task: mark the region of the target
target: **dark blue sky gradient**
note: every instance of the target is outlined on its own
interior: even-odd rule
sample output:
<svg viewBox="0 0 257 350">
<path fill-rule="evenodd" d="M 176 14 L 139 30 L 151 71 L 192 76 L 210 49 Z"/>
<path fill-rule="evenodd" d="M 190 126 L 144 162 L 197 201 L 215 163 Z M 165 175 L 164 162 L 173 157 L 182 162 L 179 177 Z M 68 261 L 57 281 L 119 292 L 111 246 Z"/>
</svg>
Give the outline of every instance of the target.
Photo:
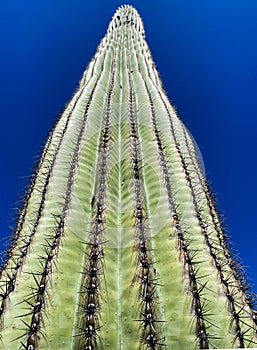
<svg viewBox="0 0 257 350">
<path fill-rule="evenodd" d="M 143 19 L 148 43 L 168 95 L 197 142 L 203 156 L 207 177 L 218 196 L 220 209 L 224 212 L 227 226 L 236 250 L 240 252 L 240 256 L 257 291 L 257 264 L 255 256 L 257 241 L 256 227 L 257 211 L 257 132 L 257 0 L 163 0 L 147 1 L 139 0 L 129 2 L 136 7 Z M 1 3 L 0 24 L 1 127 L 0 148 L 0 239 L 9 235 L 17 201 L 26 181 L 23 177 L 31 174 L 33 165 L 40 154 L 41 148 L 58 115 L 78 85 L 78 81 L 104 35 L 111 17 L 121 2 L 97 0 L 92 1 L 80 0 L 33 0 L 15 1 L 10 0 Z"/>
</svg>

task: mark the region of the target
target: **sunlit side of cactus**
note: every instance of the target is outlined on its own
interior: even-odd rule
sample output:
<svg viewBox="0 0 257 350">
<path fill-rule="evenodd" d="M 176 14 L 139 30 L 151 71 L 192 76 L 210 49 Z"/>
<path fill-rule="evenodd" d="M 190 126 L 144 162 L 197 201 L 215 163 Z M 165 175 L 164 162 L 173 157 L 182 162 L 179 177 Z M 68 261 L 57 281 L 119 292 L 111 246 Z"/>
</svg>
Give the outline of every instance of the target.
<svg viewBox="0 0 257 350">
<path fill-rule="evenodd" d="M 254 347 L 256 343 L 256 314 L 253 300 L 237 263 L 232 259 L 225 234 L 212 197 L 200 166 L 196 145 L 166 96 L 146 43 L 143 24 L 136 10 L 130 6 L 122 6 L 115 14 L 104 37 L 83 76 L 78 89 L 57 122 L 46 143 L 19 217 L 6 264 L 2 269 L 0 287 L 1 349 L 92 349 L 193 349 Z"/>
</svg>

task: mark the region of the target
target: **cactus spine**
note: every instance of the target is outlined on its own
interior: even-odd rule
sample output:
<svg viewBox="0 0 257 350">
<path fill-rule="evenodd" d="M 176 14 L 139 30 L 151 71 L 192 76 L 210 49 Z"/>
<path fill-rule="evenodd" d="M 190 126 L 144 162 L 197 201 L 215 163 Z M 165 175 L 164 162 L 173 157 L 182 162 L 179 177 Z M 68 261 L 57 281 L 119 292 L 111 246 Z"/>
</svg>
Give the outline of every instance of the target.
<svg viewBox="0 0 257 350">
<path fill-rule="evenodd" d="M 232 258 L 219 216 L 199 164 L 196 148 L 192 138 L 172 107 L 163 89 L 146 42 L 142 21 L 133 7 L 126 5 L 119 8 L 111 21 L 107 32 L 82 78 L 78 89 L 57 122 L 47 141 L 18 219 L 7 261 L 1 272 L 0 295 L 1 344 L 3 349 L 41 350 L 46 349 L 194 349 L 255 347 L 257 318 L 252 296 L 249 292 L 240 268 Z"/>
</svg>

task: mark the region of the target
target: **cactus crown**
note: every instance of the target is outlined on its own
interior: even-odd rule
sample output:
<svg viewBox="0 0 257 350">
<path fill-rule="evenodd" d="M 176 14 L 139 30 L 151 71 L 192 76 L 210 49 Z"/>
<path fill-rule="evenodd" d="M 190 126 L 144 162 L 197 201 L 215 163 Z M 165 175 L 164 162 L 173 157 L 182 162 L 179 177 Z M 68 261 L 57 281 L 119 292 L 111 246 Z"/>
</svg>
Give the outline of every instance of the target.
<svg viewBox="0 0 257 350">
<path fill-rule="evenodd" d="M 14 231 L 7 261 L 1 269 L 0 298 L 1 344 L 3 349 L 88 349 L 193 349 L 253 347 L 256 343 L 257 314 L 254 307 L 254 299 L 250 293 L 241 268 L 232 257 L 220 218 L 200 165 L 197 148 L 190 134 L 177 115 L 166 96 L 146 42 L 143 22 L 133 7 L 124 5 L 117 10 L 92 60 L 85 71 L 75 94 L 56 123 L 44 147 L 41 158 L 31 182 Z"/>
</svg>

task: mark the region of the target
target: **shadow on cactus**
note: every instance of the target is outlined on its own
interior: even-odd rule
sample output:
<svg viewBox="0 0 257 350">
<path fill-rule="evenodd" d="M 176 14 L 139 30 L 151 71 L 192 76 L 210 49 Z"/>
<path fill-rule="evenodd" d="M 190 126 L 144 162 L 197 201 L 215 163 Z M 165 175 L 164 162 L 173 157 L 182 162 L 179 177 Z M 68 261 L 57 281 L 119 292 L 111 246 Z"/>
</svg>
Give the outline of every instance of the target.
<svg viewBox="0 0 257 350">
<path fill-rule="evenodd" d="M 257 342 L 256 332 L 257 320 L 254 297 L 250 291 L 241 268 L 231 255 L 228 240 L 215 206 L 215 202 L 206 181 L 195 142 L 175 112 L 164 91 L 146 42 L 142 21 L 134 7 L 124 5 L 117 10 L 93 58 L 82 77 L 79 87 L 50 134 L 20 212 L 5 263 L 1 270 L 0 298 L 1 348 L 34 350 L 53 349 L 151 349 L 190 349 L 253 348 Z"/>
</svg>

